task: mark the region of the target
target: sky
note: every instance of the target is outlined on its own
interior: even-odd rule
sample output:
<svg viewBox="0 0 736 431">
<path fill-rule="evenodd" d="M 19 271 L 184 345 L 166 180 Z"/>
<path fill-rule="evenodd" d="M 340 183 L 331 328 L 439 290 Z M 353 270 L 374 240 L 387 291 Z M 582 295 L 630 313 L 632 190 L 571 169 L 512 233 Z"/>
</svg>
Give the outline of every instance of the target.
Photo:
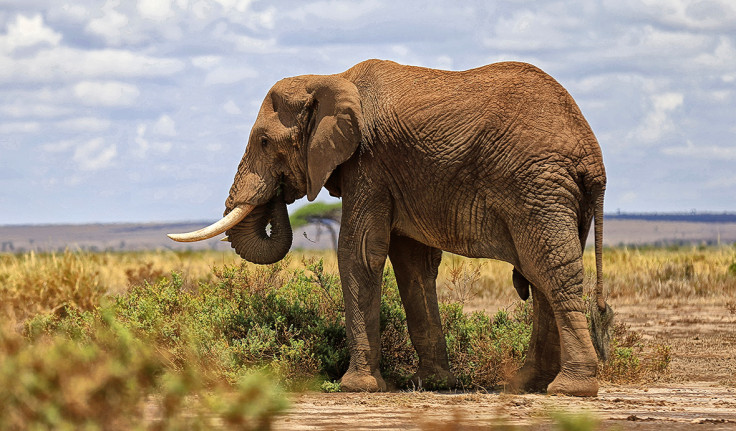
<svg viewBox="0 0 736 431">
<path fill-rule="evenodd" d="M 413 1 L 378 0 L 350 1 L 162 0 L 0 0 L 0 224 L 27 224 L 212 220 L 221 216 L 227 194 L 263 96 L 276 81 L 289 75 L 338 73 L 365 59 L 377 58 L 415 65 L 459 71 L 499 61 L 512 60 L 533 63 L 557 79 L 573 95 L 600 142 L 608 175 L 606 212 L 736 211 L 736 3 L 730 0 Z M 318 199 L 330 199 L 324 191 Z"/>
</svg>

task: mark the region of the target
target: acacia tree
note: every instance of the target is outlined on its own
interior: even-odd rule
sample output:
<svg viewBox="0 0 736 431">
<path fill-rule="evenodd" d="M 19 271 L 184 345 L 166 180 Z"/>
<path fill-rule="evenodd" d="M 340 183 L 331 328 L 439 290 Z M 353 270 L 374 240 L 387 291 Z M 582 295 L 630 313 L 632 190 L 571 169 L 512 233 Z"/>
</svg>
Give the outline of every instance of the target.
<svg viewBox="0 0 736 431">
<path fill-rule="evenodd" d="M 290 222 L 293 230 L 309 224 L 316 224 L 319 229 L 324 228 L 330 233 L 334 250 L 337 250 L 337 241 L 342 211 L 341 202 L 330 203 L 318 202 L 314 202 L 305 205 L 293 212 L 290 216 Z M 318 230 L 318 236 L 321 231 Z"/>
</svg>

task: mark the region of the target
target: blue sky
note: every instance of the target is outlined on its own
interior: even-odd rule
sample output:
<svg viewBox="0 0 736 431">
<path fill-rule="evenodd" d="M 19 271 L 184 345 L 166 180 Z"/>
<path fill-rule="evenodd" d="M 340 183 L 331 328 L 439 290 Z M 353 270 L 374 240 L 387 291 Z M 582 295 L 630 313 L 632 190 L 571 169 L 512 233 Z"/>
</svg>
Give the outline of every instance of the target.
<svg viewBox="0 0 736 431">
<path fill-rule="evenodd" d="M 391 59 L 400 63 L 459 70 L 503 60 L 525 61 L 538 65 L 562 83 L 575 98 L 599 139 L 608 171 L 607 211 L 736 211 L 736 6 L 733 1 L 633 0 L 567 1 L 388 1 L 108 0 L 43 1 L 37 0 L 0 0 L 0 224 L 205 220 L 219 217 L 259 105 L 270 86 L 284 76 L 337 73 L 367 58 Z"/>
</svg>

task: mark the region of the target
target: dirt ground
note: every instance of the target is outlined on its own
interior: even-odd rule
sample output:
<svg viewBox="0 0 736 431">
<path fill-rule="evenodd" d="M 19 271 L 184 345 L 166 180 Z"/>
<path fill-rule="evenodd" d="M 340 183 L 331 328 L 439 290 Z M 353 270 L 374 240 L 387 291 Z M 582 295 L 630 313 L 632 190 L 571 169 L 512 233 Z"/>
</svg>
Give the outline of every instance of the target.
<svg viewBox="0 0 736 431">
<path fill-rule="evenodd" d="M 395 429 L 445 430 L 466 429 L 510 429 L 503 426 L 512 426 L 516 429 L 555 429 L 550 416 L 557 412 L 579 413 L 584 411 L 601 422 L 600 429 L 641 430 L 736 430 L 736 314 L 725 304 L 708 305 L 696 304 L 666 304 L 614 305 L 619 320 L 648 339 L 669 344 L 672 349 L 671 371 L 658 382 L 646 384 L 619 385 L 603 384 L 597 398 L 586 399 L 535 394 L 521 395 L 469 392 L 464 393 L 402 392 L 375 394 L 329 394 L 311 393 L 295 396 L 292 407 L 287 414 L 278 419 L 273 428 L 280 430 L 345 429 L 358 430 Z"/>
</svg>

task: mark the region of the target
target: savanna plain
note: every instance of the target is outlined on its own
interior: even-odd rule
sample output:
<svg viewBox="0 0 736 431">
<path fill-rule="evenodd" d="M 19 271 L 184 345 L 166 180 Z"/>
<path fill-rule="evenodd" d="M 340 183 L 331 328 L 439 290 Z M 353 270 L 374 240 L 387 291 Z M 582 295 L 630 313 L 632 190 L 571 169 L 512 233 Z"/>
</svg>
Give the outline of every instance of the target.
<svg viewBox="0 0 736 431">
<path fill-rule="evenodd" d="M 706 247 L 612 247 L 604 250 L 604 280 L 609 302 L 616 313 L 610 357 L 599 364 L 600 396 L 588 399 L 537 394 L 514 395 L 503 392 L 505 383 L 522 363 L 531 331 L 531 305 L 515 296 L 509 264 L 444 255 L 437 284 L 450 362 L 461 387 L 451 391 L 433 391 L 407 384 L 416 364 L 390 263 L 385 270 L 382 291 L 382 372 L 393 390 L 380 394 L 342 393 L 338 381 L 348 362 L 337 261 L 332 251 L 293 251 L 279 264 L 264 267 L 243 263 L 234 253 L 214 251 L 76 252 L 0 254 L 0 429 L 507 429 L 603 430 L 608 429 L 736 429 L 736 244 Z M 595 274 L 593 254 L 586 251 L 586 294 L 592 290 Z"/>
</svg>

